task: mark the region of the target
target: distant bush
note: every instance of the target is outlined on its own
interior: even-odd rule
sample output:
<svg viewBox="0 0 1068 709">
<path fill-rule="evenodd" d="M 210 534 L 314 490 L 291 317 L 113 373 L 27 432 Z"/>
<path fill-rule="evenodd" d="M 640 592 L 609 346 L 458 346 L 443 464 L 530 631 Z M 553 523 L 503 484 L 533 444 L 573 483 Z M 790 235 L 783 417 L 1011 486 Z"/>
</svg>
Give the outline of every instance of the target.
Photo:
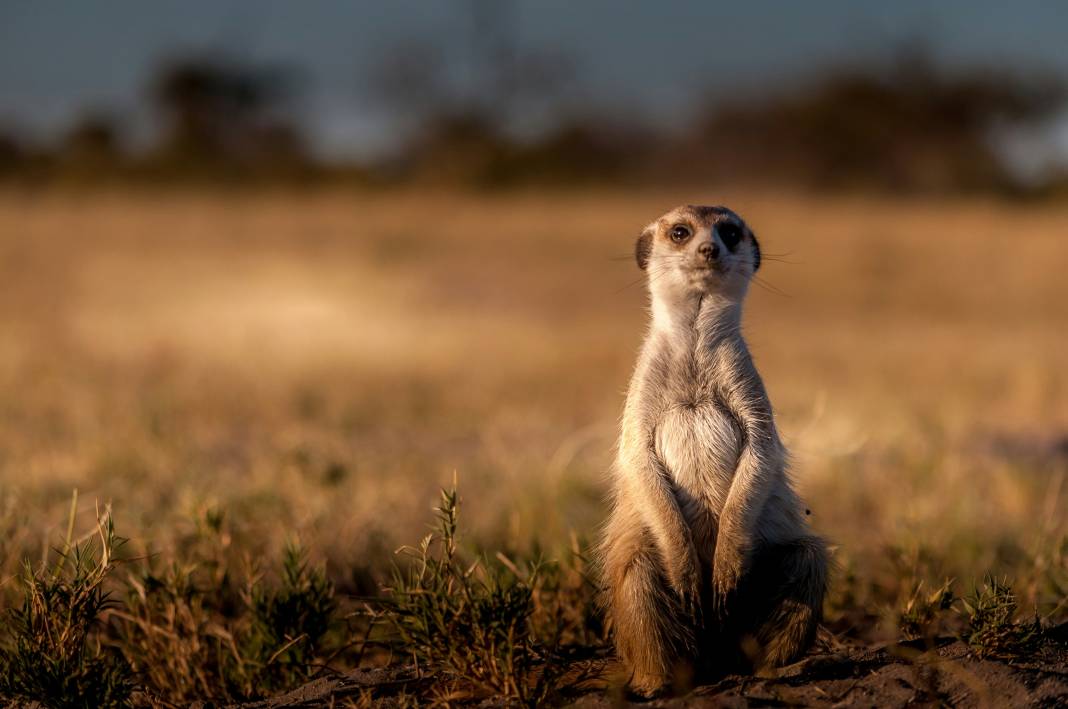
<svg viewBox="0 0 1068 709">
<path fill-rule="evenodd" d="M 562 84 L 575 85 L 575 70 L 565 61 L 534 57 L 501 66 L 487 58 L 484 80 L 465 91 L 452 85 L 442 65 L 448 58 L 421 45 L 384 54 L 375 83 L 387 110 L 396 118 L 398 147 L 387 160 L 327 164 L 312 153 L 290 100 L 299 84 L 294 73 L 217 56 L 190 56 L 162 65 L 150 80 L 146 94 L 158 122 L 156 142 L 137 153 L 127 153 L 124 126 L 100 112 L 84 116 L 56 147 L 33 151 L 13 134 L 0 135 L 0 178 L 97 183 L 224 182 L 241 184 L 347 182 L 393 186 L 411 184 L 467 188 L 593 184 L 723 184 L 922 193 L 977 191 L 1059 195 L 1068 179 L 1068 170 L 1026 183 L 1011 166 L 998 136 L 1040 125 L 1064 106 L 1064 83 L 1054 76 L 1001 70 L 939 70 L 924 52 L 905 51 L 890 66 L 832 66 L 811 79 L 750 94 L 713 91 L 692 121 L 669 128 L 626 118 L 626 112 L 586 109 L 580 114 L 569 113 L 559 99 Z M 533 132 L 520 130 L 525 106 L 542 107 L 544 129 Z"/>
<path fill-rule="evenodd" d="M 836 70 L 796 89 L 738 102 L 718 94 L 686 141 L 689 153 L 711 178 L 751 181 L 768 178 L 812 187 L 927 192 L 971 190 L 1006 190 L 1020 187 L 994 140 L 998 129 L 1026 126 L 1047 118 L 1063 105 L 1064 91 L 1061 81 L 1042 75 L 1016 75 L 1000 71 L 940 71 L 924 53 L 906 53 L 889 69 Z"/>
</svg>

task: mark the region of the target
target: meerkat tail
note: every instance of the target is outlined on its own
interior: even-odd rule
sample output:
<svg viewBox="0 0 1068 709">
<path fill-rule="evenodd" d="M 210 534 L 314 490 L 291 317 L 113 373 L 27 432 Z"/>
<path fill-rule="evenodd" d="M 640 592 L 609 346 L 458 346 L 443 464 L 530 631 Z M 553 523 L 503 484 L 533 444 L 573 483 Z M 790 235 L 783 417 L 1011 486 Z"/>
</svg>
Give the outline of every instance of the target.
<svg viewBox="0 0 1068 709">
<path fill-rule="evenodd" d="M 804 653 L 814 640 L 818 624 L 822 619 L 822 605 L 827 586 L 828 554 L 823 540 L 811 535 L 782 546 L 779 558 L 781 571 L 787 580 L 780 592 L 779 600 L 759 631 L 757 637 L 761 650 L 760 664 L 766 667 L 778 667 L 794 661 Z"/>
</svg>

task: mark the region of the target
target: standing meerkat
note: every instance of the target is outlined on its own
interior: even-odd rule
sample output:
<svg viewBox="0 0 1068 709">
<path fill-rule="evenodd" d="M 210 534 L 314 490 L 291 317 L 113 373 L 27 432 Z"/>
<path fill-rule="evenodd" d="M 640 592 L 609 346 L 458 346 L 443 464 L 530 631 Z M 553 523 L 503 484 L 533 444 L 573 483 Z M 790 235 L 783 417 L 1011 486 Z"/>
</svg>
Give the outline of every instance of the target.
<svg viewBox="0 0 1068 709">
<path fill-rule="evenodd" d="M 811 645 L 821 616 L 828 564 L 825 543 L 810 531 L 805 518 L 808 513 L 792 487 L 787 470 L 787 455 L 776 430 L 770 401 L 741 334 L 741 310 L 749 282 L 761 263 L 760 249 L 754 235 L 738 215 L 724 207 L 683 206 L 669 212 L 646 227 L 636 243 L 636 262 L 646 273 L 653 317 L 627 395 L 613 477 L 613 505 L 600 547 L 606 602 L 619 654 L 630 675 L 630 689 L 647 697 L 666 689 L 678 672 L 723 672 L 729 669 L 778 666 L 793 661 Z"/>
</svg>

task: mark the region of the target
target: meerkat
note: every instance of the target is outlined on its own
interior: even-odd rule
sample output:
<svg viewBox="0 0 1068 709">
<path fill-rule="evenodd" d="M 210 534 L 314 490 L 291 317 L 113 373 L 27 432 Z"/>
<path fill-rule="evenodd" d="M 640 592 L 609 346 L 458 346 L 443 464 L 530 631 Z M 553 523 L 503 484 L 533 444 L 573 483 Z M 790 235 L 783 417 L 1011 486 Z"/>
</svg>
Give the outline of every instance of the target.
<svg viewBox="0 0 1068 709">
<path fill-rule="evenodd" d="M 646 275 L 651 304 L 651 323 L 628 390 L 613 472 L 613 501 L 600 548 L 606 603 L 619 655 L 628 672 L 630 690 L 647 697 L 667 690 L 678 673 L 711 673 L 781 666 L 797 659 L 814 640 L 826 587 L 828 560 L 825 543 L 808 529 L 806 509 L 790 484 L 786 451 L 777 432 L 769 399 L 741 334 L 742 307 L 749 282 L 761 264 L 761 252 L 755 236 L 740 217 L 728 208 L 687 206 L 674 209 L 647 226 L 636 242 L 636 261 Z"/>
</svg>

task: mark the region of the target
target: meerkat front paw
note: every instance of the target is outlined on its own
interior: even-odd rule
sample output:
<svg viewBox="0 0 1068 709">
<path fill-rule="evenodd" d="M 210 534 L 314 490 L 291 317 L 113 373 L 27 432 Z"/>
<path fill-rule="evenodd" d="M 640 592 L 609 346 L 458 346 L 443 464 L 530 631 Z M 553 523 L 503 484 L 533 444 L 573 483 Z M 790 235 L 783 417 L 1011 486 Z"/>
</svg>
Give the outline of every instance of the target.
<svg viewBox="0 0 1068 709">
<path fill-rule="evenodd" d="M 689 554 L 685 554 L 673 568 L 669 580 L 673 589 L 679 600 L 682 612 L 687 616 L 693 618 L 699 622 L 701 614 L 700 600 L 701 594 L 701 581 L 700 564 L 696 549 L 691 548 Z"/>
<path fill-rule="evenodd" d="M 720 616 L 724 614 L 729 597 L 736 591 L 743 575 L 745 556 L 736 549 L 730 549 L 726 547 L 717 547 L 714 557 L 711 585 L 711 595 L 715 613 Z"/>
</svg>

